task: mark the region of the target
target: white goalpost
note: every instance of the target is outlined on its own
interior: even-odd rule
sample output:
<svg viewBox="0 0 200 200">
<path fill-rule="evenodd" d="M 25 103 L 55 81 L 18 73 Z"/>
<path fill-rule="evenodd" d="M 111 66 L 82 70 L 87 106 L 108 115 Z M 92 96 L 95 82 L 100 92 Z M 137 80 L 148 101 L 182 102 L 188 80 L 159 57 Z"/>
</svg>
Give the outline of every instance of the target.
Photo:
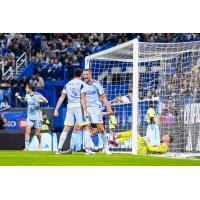
<svg viewBox="0 0 200 200">
<path fill-rule="evenodd" d="M 140 42 L 136 39 L 130 41 L 98 53 L 85 57 L 85 68 L 92 68 L 94 79 L 100 81 L 105 90 L 112 107 L 115 111 L 115 117 L 117 122 L 117 126 L 113 127 L 108 116 L 105 119 L 105 127 L 108 133 L 110 133 L 112 128 L 112 133 L 114 132 L 118 137 L 116 146 L 110 146 L 112 151 L 122 151 L 137 154 L 137 135 L 146 136 L 147 124 L 145 116 L 150 101 L 154 101 L 154 107 L 157 113 L 160 135 L 167 134 L 171 134 L 174 140 L 170 147 L 170 153 L 196 153 L 200 152 L 200 42 L 170 43 L 150 43 Z M 111 140 L 114 135 L 108 134 L 108 136 Z"/>
</svg>

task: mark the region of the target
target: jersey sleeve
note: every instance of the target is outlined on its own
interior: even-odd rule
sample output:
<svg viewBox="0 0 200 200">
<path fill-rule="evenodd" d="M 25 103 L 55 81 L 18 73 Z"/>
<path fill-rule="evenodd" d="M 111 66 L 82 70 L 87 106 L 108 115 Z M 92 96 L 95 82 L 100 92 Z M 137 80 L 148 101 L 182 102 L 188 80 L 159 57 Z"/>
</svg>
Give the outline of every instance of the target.
<svg viewBox="0 0 200 200">
<path fill-rule="evenodd" d="M 67 85 L 65 85 L 62 91 L 62 95 L 63 94 L 67 95 Z"/>
<path fill-rule="evenodd" d="M 40 96 L 44 96 L 42 94 L 37 92 L 37 94 L 36 92 L 38 102 L 43 102 L 43 100 L 38 98 Z"/>
<path fill-rule="evenodd" d="M 37 92 L 36 95 L 39 96 L 43 96 L 41 93 Z"/>
<path fill-rule="evenodd" d="M 28 94 L 26 94 L 24 98 L 24 102 L 25 100 L 27 103 L 28 98 Z"/>
<path fill-rule="evenodd" d="M 98 93 L 100 96 L 104 94 L 105 92 L 103 86 L 102 87 L 101 83 L 98 82 L 97 87 Z"/>
<path fill-rule="evenodd" d="M 81 85 L 81 93 L 87 93 L 87 85 L 83 82 Z"/>
</svg>

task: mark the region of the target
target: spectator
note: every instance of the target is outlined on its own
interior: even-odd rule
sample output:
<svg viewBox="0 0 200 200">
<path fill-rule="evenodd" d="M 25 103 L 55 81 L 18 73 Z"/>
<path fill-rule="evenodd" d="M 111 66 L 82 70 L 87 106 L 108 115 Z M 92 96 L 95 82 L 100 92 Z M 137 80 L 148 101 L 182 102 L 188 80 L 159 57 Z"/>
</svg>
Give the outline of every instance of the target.
<svg viewBox="0 0 200 200">
<path fill-rule="evenodd" d="M 167 106 L 166 106 L 169 112 L 169 113 L 173 113 L 172 112 L 174 108 L 174 102 L 172 97 L 169 97 L 169 99 L 167 103 Z"/>
<path fill-rule="evenodd" d="M 37 79 L 36 74 L 33 74 L 32 77 L 29 82 L 35 86 L 36 88 L 38 80 Z"/>
<path fill-rule="evenodd" d="M 30 82 L 29 81 L 28 77 L 24 75 L 21 81 L 20 82 L 20 87 L 23 87 L 25 90 L 26 85 Z"/>
<path fill-rule="evenodd" d="M 43 88 L 44 86 L 44 81 L 42 77 L 40 77 L 38 73 L 37 74 L 33 74 L 33 75 L 30 81 L 31 84 L 35 85 L 35 87 Z"/>
<path fill-rule="evenodd" d="M 115 140 L 116 138 L 116 132 L 117 122 L 116 113 L 114 108 L 112 108 L 113 112 L 114 113 L 110 115 L 109 118 L 109 130 L 112 137 L 112 140 Z"/>
<path fill-rule="evenodd" d="M 159 86 L 157 86 L 155 92 L 155 97 L 159 97 L 160 95 L 161 87 Z"/>
<path fill-rule="evenodd" d="M 133 95 L 132 90 L 133 92 L 132 86 L 129 86 L 127 98 L 128 98 L 131 103 L 132 101 Z"/>
<path fill-rule="evenodd" d="M 131 102 L 127 96 L 125 96 L 117 95 L 116 98 L 112 103 L 120 104 L 125 103 L 130 103 Z"/>
<path fill-rule="evenodd" d="M 18 87 L 20 82 L 18 79 L 18 77 L 15 73 L 13 77 L 13 78 L 10 83 L 11 87 Z"/>
<path fill-rule="evenodd" d="M 9 87 L 10 86 L 9 81 L 7 77 L 8 76 L 3 75 L 2 79 L 0 83 L 0 86 L 3 87 Z"/>
<path fill-rule="evenodd" d="M 50 131 L 50 122 L 46 114 L 44 113 L 42 113 L 42 118 L 43 124 L 42 122 L 42 127 L 41 131 L 48 131 L 46 132 Z"/>
<path fill-rule="evenodd" d="M 40 88 L 44 88 L 44 81 L 42 77 L 38 75 L 40 74 L 37 73 L 36 76 L 37 82 L 36 86 Z"/>
<path fill-rule="evenodd" d="M 151 90 L 148 90 L 147 95 L 147 99 L 150 100 L 152 99 L 152 96 L 153 94 Z"/>
<path fill-rule="evenodd" d="M 61 80 L 61 76 L 63 71 L 61 71 L 62 67 L 62 63 L 57 60 L 59 59 L 55 59 L 53 63 L 52 68 L 48 70 L 49 71 L 47 72 L 52 74 L 50 76 L 53 81 L 57 80 Z"/>
</svg>

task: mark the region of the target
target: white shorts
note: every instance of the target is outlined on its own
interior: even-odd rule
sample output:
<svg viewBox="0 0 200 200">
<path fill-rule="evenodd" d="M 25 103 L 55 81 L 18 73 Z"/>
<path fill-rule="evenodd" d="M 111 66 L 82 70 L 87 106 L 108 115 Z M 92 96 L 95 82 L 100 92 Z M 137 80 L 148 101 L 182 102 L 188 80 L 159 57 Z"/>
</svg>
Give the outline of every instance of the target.
<svg viewBox="0 0 200 200">
<path fill-rule="evenodd" d="M 85 119 L 83 115 L 83 112 L 81 108 L 70 108 L 72 109 L 67 109 L 66 117 L 64 123 L 64 125 L 73 126 L 76 124 L 80 126 L 83 126 L 89 124 L 89 119 Z"/>
<path fill-rule="evenodd" d="M 89 114 L 90 122 L 96 124 L 103 123 L 102 112 L 101 113 L 101 108 L 97 107 L 87 107 L 87 110 Z"/>
<path fill-rule="evenodd" d="M 28 117 L 26 120 L 26 126 L 28 126 L 41 129 L 42 127 L 42 121 L 40 120 L 30 120 Z"/>
</svg>

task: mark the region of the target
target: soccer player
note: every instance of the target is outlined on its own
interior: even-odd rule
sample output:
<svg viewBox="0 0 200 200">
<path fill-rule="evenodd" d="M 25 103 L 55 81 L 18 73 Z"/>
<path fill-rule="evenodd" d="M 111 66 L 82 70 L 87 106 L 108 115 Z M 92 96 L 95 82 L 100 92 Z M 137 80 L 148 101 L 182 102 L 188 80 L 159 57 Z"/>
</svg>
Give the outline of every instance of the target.
<svg viewBox="0 0 200 200">
<path fill-rule="evenodd" d="M 79 69 L 75 69 L 74 74 L 74 79 L 70 81 L 65 85 L 61 95 L 58 101 L 54 112 L 54 116 L 57 117 L 58 115 L 58 111 L 61 105 L 66 97 L 67 95 L 68 102 L 67 107 L 67 111 L 65 120 L 64 125 L 65 126 L 61 134 L 59 141 L 57 154 L 61 154 L 63 145 L 67 137 L 68 132 L 70 131 L 71 127 L 75 125 L 70 144 L 70 148 L 66 153 L 71 154 L 74 147 L 80 128 L 83 127 L 83 136 L 86 138 L 90 137 L 90 130 L 87 110 L 86 109 L 86 98 L 84 94 L 82 97 L 82 91 L 84 88 L 86 84 L 82 81 L 82 71 Z M 86 144 L 86 154 L 93 154 L 95 153 L 91 151 L 90 146 Z"/>
<path fill-rule="evenodd" d="M 101 104 L 102 106 L 101 100 L 106 107 L 107 111 L 107 112 L 104 114 L 109 115 L 113 113 L 113 112 L 109 103 L 107 99 L 106 95 L 102 86 L 100 83 L 92 78 L 92 73 L 91 69 L 85 69 L 84 72 L 84 77 L 87 87 L 86 86 L 83 90 L 83 94 L 86 95 L 87 99 L 87 111 L 89 115 L 90 121 L 90 123 L 97 124 L 97 128 L 99 132 L 101 135 L 104 151 L 107 155 L 110 155 L 112 153 L 109 151 L 108 140 L 104 126 L 103 121 L 101 109 Z"/>
<path fill-rule="evenodd" d="M 162 136 L 162 139 L 160 145 L 155 146 L 151 144 L 149 138 L 147 137 L 141 137 L 139 134 L 137 138 L 138 148 L 138 154 L 150 154 L 163 153 L 167 153 L 169 150 L 169 144 L 173 141 L 173 137 L 171 135 L 167 134 L 166 134 Z M 132 131 L 130 130 L 125 132 L 119 133 L 117 139 L 113 141 L 109 141 L 109 145 L 110 144 L 116 147 L 122 142 L 128 139 L 132 136 Z"/>
<path fill-rule="evenodd" d="M 15 94 L 16 98 L 20 100 L 20 101 L 27 102 L 28 106 L 27 113 L 26 125 L 25 138 L 25 151 L 28 151 L 30 138 L 30 133 L 33 126 L 35 129 L 35 135 L 37 136 L 39 143 L 39 150 L 42 150 L 41 134 L 40 131 L 42 127 L 42 114 L 40 106 L 40 102 L 48 103 L 48 101 L 44 96 L 39 93 L 35 91 L 35 86 L 31 84 L 27 84 L 26 87 L 26 93 L 25 97 L 21 97 L 19 93 L 17 93 Z"/>
<path fill-rule="evenodd" d="M 146 138 L 147 136 L 150 140 L 150 142 L 151 144 L 157 146 L 155 145 L 160 145 L 160 134 L 158 124 L 158 120 L 156 112 L 154 108 L 154 104 L 153 101 L 150 101 L 149 103 L 149 107 L 145 116 L 146 120 L 148 124 L 146 132 Z"/>
</svg>

